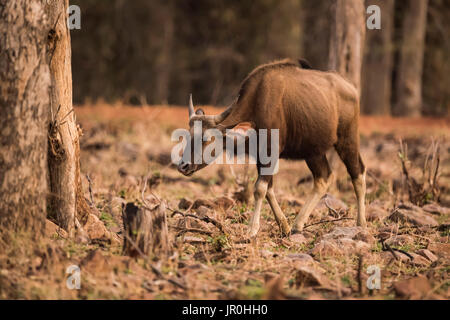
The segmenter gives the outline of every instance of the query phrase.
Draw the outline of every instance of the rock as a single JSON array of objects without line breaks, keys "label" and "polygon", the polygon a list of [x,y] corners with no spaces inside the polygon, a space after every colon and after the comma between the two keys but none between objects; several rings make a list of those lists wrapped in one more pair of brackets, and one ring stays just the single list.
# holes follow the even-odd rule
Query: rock
[{"label": "rock", "polygon": [[323,235],[323,239],[327,240],[334,239],[348,238],[349,239],[358,240],[369,243],[372,243],[376,240],[373,236],[368,233],[368,231],[363,228],[359,227],[335,227],[330,233]]},{"label": "rock", "polygon": [[260,250],[260,253],[263,258],[267,258],[272,257],[275,255],[274,253],[268,250],[264,249]]},{"label": "rock", "polygon": [[318,210],[329,210],[328,207],[332,208],[334,210],[339,213],[347,212],[348,210],[348,206],[342,201],[336,198],[330,194],[326,194],[319,202],[315,209]]},{"label": "rock", "polygon": [[408,255],[399,251],[394,251],[397,258],[396,260],[390,251],[385,251],[381,253],[381,258],[386,264],[390,264],[393,261],[401,261],[402,263],[409,264],[415,266],[422,267],[426,267],[430,265],[431,263],[430,261],[426,259],[422,256],[415,253],[409,252],[408,251]]},{"label": "rock", "polygon": [[87,233],[90,239],[100,239],[105,237],[108,233],[108,232],[105,226],[101,220],[96,216],[92,214],[89,214],[86,224],[84,225],[84,229]]},{"label": "rock", "polygon": [[118,143],[118,150],[121,154],[125,156],[132,161],[135,161],[139,153],[139,146],[136,144],[131,143],[124,141],[122,141]]},{"label": "rock", "polygon": [[414,253],[409,253],[413,258],[412,262],[411,260],[410,262],[414,265],[420,267],[425,267],[430,265],[431,263],[431,261],[418,254]]},{"label": "rock", "polygon": [[194,209],[194,210],[200,207],[200,206],[204,206],[211,209],[215,209],[216,205],[212,201],[204,199],[196,199],[193,204],[192,209]]},{"label": "rock", "polygon": [[295,283],[296,287],[319,286],[328,286],[328,280],[319,269],[308,266],[301,266],[297,268],[296,267],[297,271],[295,277]]},{"label": "rock", "polygon": [[295,207],[301,207],[303,206],[305,202],[303,200],[290,196],[285,196],[281,198],[280,203],[286,203],[290,206]]},{"label": "rock", "polygon": [[426,297],[428,293],[432,290],[431,286],[427,278],[422,276],[417,277],[406,280],[401,281],[394,283],[393,287],[396,294],[399,297],[407,299],[422,299]]},{"label": "rock", "polygon": [[294,262],[297,269],[300,265],[311,265],[315,264],[315,262],[313,258],[310,255],[302,253],[297,253],[293,254],[289,254],[284,258],[286,259]]},{"label": "rock", "polygon": [[186,210],[192,205],[192,201],[190,201],[184,198],[183,198],[179,201],[178,208],[182,210]]},{"label": "rock", "polygon": [[111,208],[115,216],[116,215],[121,216],[122,210],[122,206],[126,204],[126,200],[120,197],[113,197],[111,200]]},{"label": "rock", "polygon": [[319,242],[314,247],[310,252],[311,254],[318,255],[323,255],[327,256],[340,255],[345,253],[349,254],[354,253],[366,252],[370,250],[371,244],[375,243],[375,238],[364,229],[360,227],[335,227],[330,233],[323,235]]},{"label": "rock", "polygon": [[390,220],[397,222],[408,222],[413,224],[417,226],[437,226],[438,223],[431,215],[420,208],[411,204],[402,204],[395,210],[393,211],[389,217]]},{"label": "rock", "polygon": [[336,256],[345,254],[360,253],[364,253],[369,251],[371,247],[370,245],[362,241],[345,238],[340,239],[332,240],[322,240],[316,244],[310,253],[314,255],[327,256]]},{"label": "rock", "polygon": [[289,240],[296,244],[306,244],[308,241],[303,234],[297,233],[296,234],[290,235]]},{"label": "rock", "polygon": [[441,258],[448,259],[446,260],[450,259],[450,244],[448,243],[431,243],[428,245],[428,249],[436,255]]},{"label": "rock", "polygon": [[67,238],[68,236],[67,232],[51,221],[47,219],[45,221],[45,236],[49,238],[53,238],[58,237]]},{"label": "rock", "polygon": [[265,275],[265,292],[262,298],[262,299],[273,300],[284,300],[288,297],[284,291],[284,278],[285,277],[276,275],[278,276]]},{"label": "rock", "polygon": [[203,239],[199,237],[189,236],[185,236],[184,239],[185,242],[190,243],[206,243],[206,240]]},{"label": "rock", "polygon": [[389,214],[389,212],[381,207],[377,204],[376,203],[372,203],[367,207],[366,212],[366,217],[368,221],[383,221]]},{"label": "rock", "polygon": [[426,249],[419,249],[417,253],[422,256],[429,260],[429,261],[434,262],[438,260],[438,259],[430,250]]},{"label": "rock", "polygon": [[112,271],[110,266],[109,266],[107,258],[102,254],[101,250],[93,250],[88,253],[87,257],[82,260],[81,264],[81,268],[82,272],[86,271],[93,275],[97,275],[102,273],[106,273]]},{"label": "rock", "polygon": [[396,251],[394,251],[397,258],[398,259],[394,258],[394,257],[390,251],[382,251],[380,255],[381,258],[384,262],[387,265],[394,261],[400,261],[403,263],[407,263],[411,262],[411,258],[406,255],[406,254]]},{"label": "rock", "polygon": [[437,215],[446,215],[450,214],[450,208],[444,207],[438,205],[433,203],[434,204],[428,204],[422,207],[423,210],[429,213]]},{"label": "rock", "polygon": [[232,199],[228,197],[224,196],[221,197],[215,200],[216,208],[220,208],[225,211],[226,211],[231,208],[235,205],[235,201]]},{"label": "rock", "polygon": [[408,235],[404,234],[406,235],[394,235],[384,241],[389,245],[392,246],[399,247],[407,245],[411,245],[414,243],[414,239],[412,236]]}]

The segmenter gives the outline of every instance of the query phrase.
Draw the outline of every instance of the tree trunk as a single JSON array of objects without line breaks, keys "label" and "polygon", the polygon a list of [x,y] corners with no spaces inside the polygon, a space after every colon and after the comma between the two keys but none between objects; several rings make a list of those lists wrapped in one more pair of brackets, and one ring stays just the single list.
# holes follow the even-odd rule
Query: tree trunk
[{"label": "tree trunk", "polygon": [[364,44],[366,24],[364,0],[333,0],[331,8],[331,28],[329,54],[329,69],[335,70],[354,84],[359,91],[361,90],[361,70]]},{"label": "tree trunk", "polygon": [[424,50],[428,0],[408,0],[405,8],[402,29],[402,41],[400,45],[398,66],[396,80],[396,101],[393,110],[393,115],[398,116],[420,117],[422,108],[422,79]]},{"label": "tree trunk", "polygon": [[365,114],[378,115],[389,115],[391,107],[392,77],[393,47],[393,40],[392,42],[393,30],[394,0],[367,0],[366,5],[378,5],[381,10],[381,29],[367,30],[365,46],[365,52],[362,70],[362,109]]},{"label": "tree trunk", "polygon": [[164,202],[151,208],[146,206],[138,206],[130,202],[123,209],[122,215],[124,230],[124,235],[123,254],[133,257],[144,256],[155,256],[159,257],[168,255],[171,249],[166,212],[166,206]]},{"label": "tree trunk", "polygon": [[46,214],[46,199],[48,192],[47,171],[47,132],[49,108],[49,94],[50,78],[46,55],[47,21],[45,17],[42,2],[34,0],[0,0],[0,232],[13,231],[25,231],[37,237],[42,233]]},{"label": "tree trunk", "polygon": [[50,201],[49,216],[56,221],[58,225],[73,235],[76,217],[83,223],[87,220],[89,208],[83,195],[80,172],[80,155],[79,138],[82,130],[77,126],[72,103],[71,43],[69,30],[67,26],[67,16],[68,0],[49,0],[46,9],[51,29],[48,34],[48,50],[51,78],[51,123],[49,129],[49,160],[50,186],[51,192]]},{"label": "tree trunk", "polygon": [[329,13],[329,1],[313,1],[307,0],[301,2],[302,10],[301,10],[302,44],[303,57],[309,62],[310,62],[313,68],[319,70],[328,70],[329,62],[329,55],[330,33],[331,29],[328,17]]},{"label": "tree trunk", "polygon": [[162,10],[161,14],[165,17],[164,22],[164,26],[162,46],[159,53],[156,65],[156,72],[159,76],[156,85],[156,97],[154,101],[159,104],[168,104],[169,92],[170,79],[172,68],[172,57],[174,33],[174,6],[172,1],[167,1]]}]

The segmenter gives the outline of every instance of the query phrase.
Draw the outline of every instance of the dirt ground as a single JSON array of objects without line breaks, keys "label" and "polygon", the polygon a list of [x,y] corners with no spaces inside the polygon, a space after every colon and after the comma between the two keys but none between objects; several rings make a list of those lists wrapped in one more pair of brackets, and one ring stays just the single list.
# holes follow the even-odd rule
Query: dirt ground
[{"label": "dirt ground", "polygon": [[[245,203],[245,166],[212,165],[189,177],[182,176],[170,162],[171,149],[175,143],[169,139],[174,129],[187,127],[187,108],[159,106],[141,108],[101,105],[76,107],[77,119],[84,132],[81,142],[81,165],[85,195],[94,210],[84,227],[89,236],[68,240],[64,232],[47,220],[46,238],[37,248],[29,249],[19,238],[0,255],[0,298],[67,299],[374,299],[450,299],[450,248],[449,239],[450,201],[450,119],[421,119],[415,120],[367,117],[361,117],[361,152],[367,168],[367,231],[355,226],[356,202],[351,182],[342,163],[333,150],[327,155],[336,177],[329,191],[313,212],[304,233],[288,237],[282,236],[268,204],[264,202],[259,235],[255,241],[245,242],[252,205]],[[135,259],[122,255],[123,230],[121,206],[129,202],[141,203],[145,200],[150,203],[166,202],[171,250],[166,256],[160,252],[144,258],[141,254]],[[303,161],[282,161],[275,182],[276,196],[284,213],[292,224],[312,187],[310,172]],[[66,268],[75,264],[81,268],[81,290],[68,290]],[[250,167],[248,180],[254,183],[257,169]],[[206,107],[206,112],[220,112],[217,108]]]}]

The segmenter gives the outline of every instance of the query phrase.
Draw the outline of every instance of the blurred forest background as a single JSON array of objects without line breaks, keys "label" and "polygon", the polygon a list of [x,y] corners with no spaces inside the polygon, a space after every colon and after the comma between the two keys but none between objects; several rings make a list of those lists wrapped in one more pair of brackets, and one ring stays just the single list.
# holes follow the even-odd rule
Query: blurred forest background
[{"label": "blurred forest background", "polygon": [[[72,30],[74,103],[81,104],[103,100],[110,103],[117,101],[133,105],[150,104],[185,104],[188,92],[193,92],[196,104],[225,105],[231,102],[237,93],[241,80],[257,65],[276,59],[304,57],[315,69],[328,70],[328,51],[330,35],[330,0],[267,0],[251,1],[229,0],[188,0],[184,1],[166,0],[75,0],[70,3],[79,5],[82,13],[81,30]],[[382,25],[381,30],[366,30],[365,51],[362,79],[362,111],[367,114],[389,114],[410,116],[425,115],[441,116],[448,114],[450,103],[450,4],[449,0],[366,0],[366,6],[376,4],[381,7]],[[412,94],[416,111],[397,109],[398,100],[408,99],[408,94]],[[419,84],[405,85],[411,71],[422,75]],[[400,94],[399,81],[406,87],[406,95]],[[408,59],[402,59],[402,53],[409,52]]]}]

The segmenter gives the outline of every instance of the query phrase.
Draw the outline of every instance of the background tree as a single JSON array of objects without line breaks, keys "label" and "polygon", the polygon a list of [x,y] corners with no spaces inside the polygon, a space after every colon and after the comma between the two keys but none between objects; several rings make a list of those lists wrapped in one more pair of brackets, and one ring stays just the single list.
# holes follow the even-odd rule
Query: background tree
[{"label": "background tree", "polygon": [[51,83],[51,108],[50,112],[51,120],[49,131],[49,167],[50,187],[49,216],[72,235],[75,229],[76,219],[83,221],[88,217],[89,209],[83,194],[80,171],[80,152],[79,139],[81,131],[77,126],[72,104],[71,38],[67,24],[67,16],[68,0],[48,0],[45,10],[51,27],[48,33],[48,59],[50,67]]},{"label": "background tree", "polygon": [[381,12],[381,29],[366,30],[365,51],[362,72],[362,88],[361,109],[365,114],[380,115],[389,115],[391,107],[392,77],[392,70],[394,47],[393,39],[394,15],[394,0],[366,0],[366,8],[370,5],[379,5]]},{"label": "background tree", "polygon": [[423,64],[428,0],[407,0],[403,2],[404,10],[403,22],[401,32],[401,43],[399,43],[398,64],[396,72],[395,90],[396,94],[395,103],[393,109],[393,115],[402,116],[417,117],[421,115],[422,105],[422,84]]},{"label": "background tree", "polygon": [[366,25],[364,0],[333,0],[331,10],[331,28],[329,54],[329,69],[335,70],[348,79],[355,85],[358,90],[361,90],[361,71]]},{"label": "background tree", "polygon": [[46,214],[46,198],[48,193],[47,132],[49,109],[50,104],[49,99],[50,74],[46,58],[47,20],[45,19],[42,1],[34,0],[0,0],[0,159],[0,232],[11,230],[29,232],[36,237],[42,233]]},{"label": "background tree", "polygon": [[[334,1],[324,0],[273,0],[251,1],[227,0],[189,0],[168,2],[164,0],[108,0],[72,0],[71,4],[79,5],[82,13],[82,29],[72,31],[74,100],[77,105],[93,101],[120,102],[128,104],[185,104],[188,92],[194,92],[196,103],[226,105],[232,101],[243,78],[257,65],[274,59],[304,57],[318,70],[329,70],[330,32],[336,31],[334,18],[329,15],[330,8]],[[395,101],[400,63],[398,50],[404,42],[403,23],[410,8],[419,5],[424,1],[396,1],[392,16],[395,22],[392,27],[394,62],[389,64],[393,53],[384,49],[389,35],[389,10],[392,1],[368,0],[358,14],[364,27],[367,16],[365,10],[369,4],[378,4],[381,8],[382,30],[367,30],[366,54],[363,64],[368,70],[377,68],[377,72],[363,72],[363,77],[372,77],[373,81],[363,78],[362,112],[388,113],[386,101],[391,87],[391,106]],[[450,85],[449,81],[450,55],[448,35],[450,31],[449,2],[445,0],[429,0],[428,18],[426,24],[426,42],[422,81],[423,96],[422,113],[429,115],[446,115],[450,101]],[[341,23],[347,20],[353,23],[354,19],[350,17],[351,11],[342,10],[344,15],[339,15]],[[338,2],[346,6],[356,3],[361,6],[362,0]],[[347,38],[353,49],[357,43]],[[390,73],[393,77],[392,81],[388,79]],[[378,83],[384,83],[383,89]],[[352,36],[360,34],[351,32]]]}]

